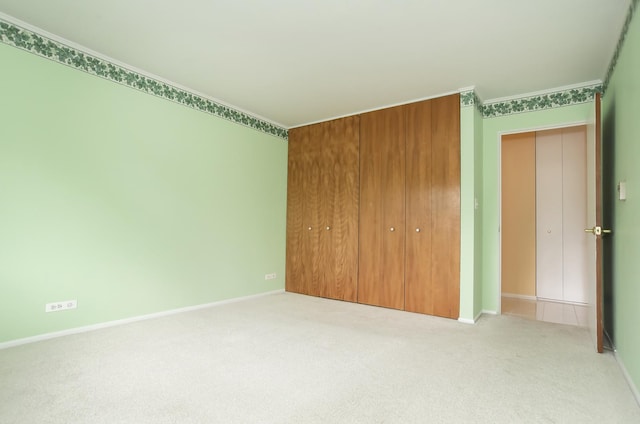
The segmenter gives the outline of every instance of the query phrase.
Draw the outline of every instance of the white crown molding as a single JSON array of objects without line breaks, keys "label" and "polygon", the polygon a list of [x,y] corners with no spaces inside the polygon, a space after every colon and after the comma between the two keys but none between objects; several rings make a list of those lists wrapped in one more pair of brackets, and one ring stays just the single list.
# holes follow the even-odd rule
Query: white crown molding
[{"label": "white crown molding", "polygon": [[594,80],[585,82],[568,85],[534,92],[526,93],[510,96],[499,98],[490,99],[483,102],[483,105],[488,105],[496,103],[509,102],[526,98],[546,95],[566,91],[585,88],[596,86],[602,84],[602,80]]},{"label": "white crown molding", "polygon": [[459,94],[459,91],[456,90],[425,97],[418,98],[411,100],[390,104],[383,106],[367,109],[361,110],[357,112],[334,116],[326,119],[322,119],[288,127],[289,130],[292,129],[306,126],[329,121],[337,119],[349,117],[371,112],[385,109],[414,103],[427,100],[448,96],[448,95]]}]

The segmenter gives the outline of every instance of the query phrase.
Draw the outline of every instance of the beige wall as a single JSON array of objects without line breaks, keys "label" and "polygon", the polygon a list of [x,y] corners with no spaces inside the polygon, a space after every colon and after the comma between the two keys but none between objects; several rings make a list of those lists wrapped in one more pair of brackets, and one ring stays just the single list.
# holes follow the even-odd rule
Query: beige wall
[{"label": "beige wall", "polygon": [[501,230],[502,253],[501,266],[502,293],[529,296],[536,296],[536,243],[535,146],[536,136],[534,132],[502,135],[502,175],[501,189],[502,193]]}]

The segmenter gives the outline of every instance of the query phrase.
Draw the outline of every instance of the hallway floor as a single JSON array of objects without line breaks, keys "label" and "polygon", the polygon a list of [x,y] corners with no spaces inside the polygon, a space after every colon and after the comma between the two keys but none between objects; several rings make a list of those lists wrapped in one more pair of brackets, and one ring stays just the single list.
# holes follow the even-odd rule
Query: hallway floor
[{"label": "hallway floor", "polygon": [[580,304],[571,304],[545,300],[533,300],[508,297],[503,296],[501,299],[502,305],[502,314],[516,316],[529,319],[534,320],[586,327],[588,326],[588,306]]}]

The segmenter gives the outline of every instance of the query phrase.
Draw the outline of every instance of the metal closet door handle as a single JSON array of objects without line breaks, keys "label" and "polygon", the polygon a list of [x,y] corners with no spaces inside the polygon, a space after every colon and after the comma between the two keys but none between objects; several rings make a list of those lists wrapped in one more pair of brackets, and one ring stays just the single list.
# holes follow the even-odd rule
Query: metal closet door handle
[{"label": "metal closet door handle", "polygon": [[421,231],[420,228],[416,228],[415,230],[416,232],[420,232]]},{"label": "metal closet door handle", "polygon": [[393,232],[395,231],[395,228],[394,227],[390,227],[390,231]]},{"label": "metal closet door handle", "polygon": [[330,226],[326,226],[326,229],[327,231],[331,229],[331,227]]}]

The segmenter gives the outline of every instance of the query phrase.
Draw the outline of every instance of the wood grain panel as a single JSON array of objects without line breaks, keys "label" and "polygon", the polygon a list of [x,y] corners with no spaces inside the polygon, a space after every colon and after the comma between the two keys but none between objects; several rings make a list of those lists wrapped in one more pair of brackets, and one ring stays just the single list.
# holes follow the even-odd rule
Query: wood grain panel
[{"label": "wood grain panel", "polygon": [[318,209],[319,219],[318,240],[319,244],[318,249],[319,295],[327,298],[327,284],[333,285],[335,280],[333,231],[332,230],[335,210],[337,206],[335,195],[335,177],[332,171],[334,164],[334,150],[332,145],[331,122],[323,122],[311,126],[311,138],[318,148],[317,154],[319,158],[320,176],[318,191]]},{"label": "wood grain panel", "polygon": [[326,246],[326,257],[324,261],[324,275],[321,286],[320,296],[356,302],[357,296],[359,183],[359,117],[355,116],[331,121],[324,123],[323,151],[324,189],[323,197],[327,202],[322,208],[324,212],[324,234],[320,243]]},{"label": "wood grain panel", "polygon": [[536,296],[536,159],[535,132],[502,135],[501,148],[501,277],[502,293],[530,296]]},{"label": "wood grain panel", "polygon": [[432,99],[432,221],[431,226],[432,240],[431,261],[432,267],[431,274],[433,283],[434,315],[458,319],[459,315],[460,289],[460,174],[460,105],[459,94]]},{"label": "wood grain panel", "polygon": [[363,114],[360,119],[360,205],[358,302],[362,303],[399,309],[404,309],[404,236],[405,202],[404,194],[405,182],[405,128],[404,107],[396,107]]},{"label": "wood grain panel", "polygon": [[[603,263],[603,244],[602,237],[596,237],[596,284],[594,304],[590,309],[590,317],[594,311],[593,317],[596,321],[594,329],[590,324],[590,331],[595,338],[596,349],[598,353],[603,353],[604,326],[603,325],[603,288],[604,284]],[[595,226],[603,226],[603,199],[602,140],[601,94],[596,92],[595,97],[594,123],[595,141],[595,180],[596,190],[595,192],[596,216]]]},{"label": "wood grain panel", "polygon": [[425,101],[407,105],[406,168],[406,247],[405,270],[405,310],[428,314],[433,314],[434,303],[431,270],[431,226],[432,204],[431,193],[432,179],[431,150],[432,136],[431,116],[432,112],[431,101]]},{"label": "wood grain panel", "polygon": [[288,140],[288,164],[287,187],[286,260],[285,290],[302,294],[304,290],[303,277],[303,260],[304,254],[303,241],[306,236],[304,227],[303,196],[304,189],[303,184],[304,173],[303,154],[304,145],[308,138],[308,127],[290,129]]},{"label": "wood grain panel", "polygon": [[322,208],[323,202],[322,198],[323,190],[321,144],[317,141],[322,138],[323,129],[320,124],[309,125],[309,136],[303,148],[303,194],[302,199],[303,203],[304,219],[306,229],[303,246],[304,282],[304,294],[319,296],[321,284],[321,271],[324,265],[320,242],[322,234],[323,213]]}]

